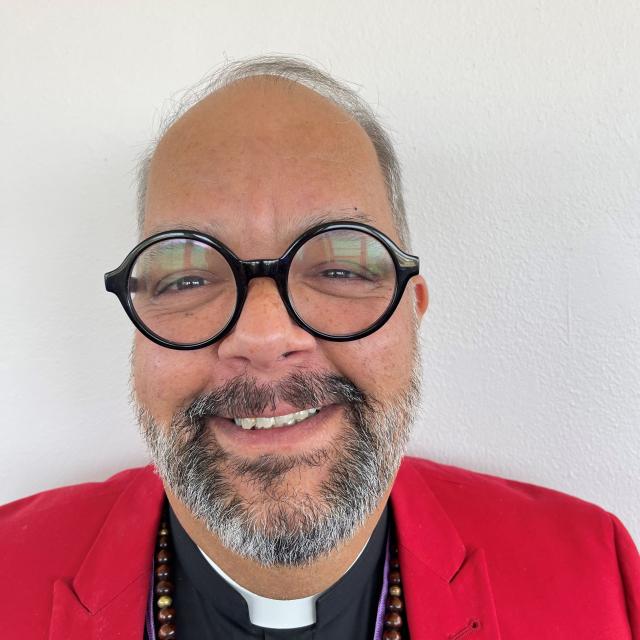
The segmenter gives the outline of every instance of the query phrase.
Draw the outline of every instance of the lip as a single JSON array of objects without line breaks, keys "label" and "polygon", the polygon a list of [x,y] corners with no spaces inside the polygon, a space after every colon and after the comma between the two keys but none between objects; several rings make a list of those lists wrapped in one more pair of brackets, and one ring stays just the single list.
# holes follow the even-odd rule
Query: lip
[{"label": "lip", "polygon": [[[207,425],[215,431],[219,444],[231,453],[246,454],[277,453],[281,454],[298,452],[302,449],[309,451],[327,446],[337,431],[336,419],[342,412],[342,408],[338,405],[333,404],[322,407],[319,412],[297,424],[268,429],[255,429],[247,430],[235,425],[232,420],[218,416],[207,419]],[[264,414],[264,418],[283,414],[270,412],[271,415]],[[284,414],[293,412],[293,411],[287,409]]]},{"label": "lip", "polygon": [[240,416],[219,416],[224,419],[233,421],[233,418],[259,418],[257,417],[269,418],[287,415],[306,409],[315,408],[319,408],[323,411],[326,407],[321,406],[319,407],[294,407],[293,405],[285,404],[278,404],[275,409],[266,410],[260,413]]}]

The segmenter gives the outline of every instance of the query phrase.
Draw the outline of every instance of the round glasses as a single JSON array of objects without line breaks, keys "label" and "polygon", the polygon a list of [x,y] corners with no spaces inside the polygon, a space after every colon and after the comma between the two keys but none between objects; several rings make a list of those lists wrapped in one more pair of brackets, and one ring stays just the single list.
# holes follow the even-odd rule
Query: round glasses
[{"label": "round glasses", "polygon": [[373,227],[360,223],[338,221],[319,225],[310,229],[293,242],[279,259],[241,260],[221,242],[207,234],[184,230],[172,230],[153,235],[136,246],[118,268],[105,274],[105,289],[117,295],[125,311],[138,330],[151,340],[165,347],[184,350],[202,348],[219,340],[231,330],[240,316],[252,277],[269,277],[274,279],[285,307],[295,322],[314,336],[330,341],[346,341],[361,338],[379,329],[393,314],[411,277],[419,273],[419,259],[402,251],[385,235]]}]

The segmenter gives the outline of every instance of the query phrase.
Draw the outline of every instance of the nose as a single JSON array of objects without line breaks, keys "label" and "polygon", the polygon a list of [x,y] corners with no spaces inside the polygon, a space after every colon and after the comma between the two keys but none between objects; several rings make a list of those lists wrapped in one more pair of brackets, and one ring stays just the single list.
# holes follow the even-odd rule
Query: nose
[{"label": "nose", "polygon": [[250,281],[246,300],[239,318],[231,332],[221,340],[218,346],[218,358],[234,364],[240,364],[258,371],[265,371],[280,367],[286,361],[288,365],[302,358],[316,347],[316,339],[296,323],[290,316],[281,298],[274,280],[268,277],[257,277]]}]

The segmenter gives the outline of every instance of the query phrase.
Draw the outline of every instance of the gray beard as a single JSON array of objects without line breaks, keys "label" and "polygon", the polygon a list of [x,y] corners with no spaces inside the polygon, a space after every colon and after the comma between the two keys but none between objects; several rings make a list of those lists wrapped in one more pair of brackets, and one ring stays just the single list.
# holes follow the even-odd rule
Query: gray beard
[{"label": "gray beard", "polygon": [[[329,553],[354,535],[379,504],[394,478],[407,445],[420,394],[420,352],[415,348],[410,383],[391,403],[385,405],[364,393],[345,377],[314,373],[295,373],[274,385],[258,385],[255,380],[236,378],[214,391],[197,397],[189,406],[175,414],[169,425],[160,425],[146,408],[136,403],[140,429],[155,467],[165,484],[194,516],[231,551],[266,566],[304,566]],[[206,426],[207,419],[214,415],[256,415],[280,399],[300,408],[336,403],[344,408],[345,424],[340,437],[329,447],[294,456],[267,454],[254,458],[243,458],[227,453],[218,443],[213,429]],[[294,482],[287,482],[287,475],[300,469],[327,465],[327,475],[314,496],[297,488]],[[232,479],[250,484],[257,489],[257,498],[247,501],[233,487]]]}]

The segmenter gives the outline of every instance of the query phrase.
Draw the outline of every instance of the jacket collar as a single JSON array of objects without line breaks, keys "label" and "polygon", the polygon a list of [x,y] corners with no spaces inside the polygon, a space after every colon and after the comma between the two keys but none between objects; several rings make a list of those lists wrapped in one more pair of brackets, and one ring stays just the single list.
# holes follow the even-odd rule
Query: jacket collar
[{"label": "jacket collar", "polygon": [[[163,484],[150,466],[137,470],[112,507],[102,527],[73,580],[60,579],[55,583],[49,640],[86,640],[90,638],[127,637],[142,637],[146,604],[151,574],[155,539],[164,497]],[[132,630],[131,636],[127,631],[123,636],[123,629]]]},{"label": "jacket collar", "polygon": [[427,462],[410,457],[403,460],[391,493],[391,500],[396,527],[404,596],[410,631],[412,640],[448,640],[462,638],[466,640],[499,640],[500,636],[491,588],[483,550],[464,543],[459,533],[428,484]]},{"label": "jacket collar", "polygon": [[466,548],[457,530],[431,490],[412,458],[405,458],[396,477],[391,496],[394,517],[397,524],[398,543],[413,557],[418,559],[435,574],[447,582],[451,580],[463,564],[466,554]]},{"label": "jacket collar", "polygon": [[[149,578],[151,570],[155,539],[164,498],[164,489],[158,476],[153,471],[151,466],[139,470],[114,504],[105,522],[80,568],[73,582],[74,589],[80,600],[89,611],[94,613],[103,607],[117,594],[142,574]],[[127,559],[119,563],[118,559]]]}]

